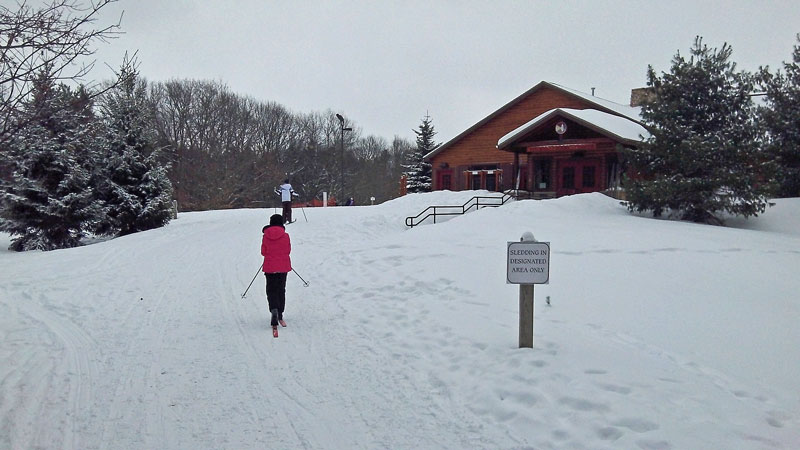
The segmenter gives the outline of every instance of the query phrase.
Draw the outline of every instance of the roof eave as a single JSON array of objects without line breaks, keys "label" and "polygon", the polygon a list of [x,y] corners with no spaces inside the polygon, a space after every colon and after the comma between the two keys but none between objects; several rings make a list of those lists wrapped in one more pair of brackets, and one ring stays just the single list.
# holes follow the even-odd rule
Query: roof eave
[{"label": "roof eave", "polygon": [[621,136],[612,131],[599,126],[583,119],[567,113],[570,117],[570,119],[605,136],[613,139],[621,143],[631,145],[635,145],[639,144],[643,140],[635,140],[627,137]]},{"label": "roof eave", "polygon": [[559,108],[555,108],[537,117],[535,123],[530,123],[512,136],[505,139],[502,147],[499,142],[496,148],[500,150],[505,150],[509,147],[512,147],[516,142],[520,136],[524,136],[543,122],[544,122],[563,111]]},{"label": "roof eave", "polygon": [[[631,146],[639,145],[644,140],[640,138],[638,140],[623,136],[612,131],[597,125],[560,108],[556,108],[547,113],[537,118],[535,122],[530,124],[522,129],[514,135],[504,140],[503,145],[498,144],[495,148],[505,151],[515,151],[514,146],[519,139],[531,132],[553,117],[559,115],[616,141],[623,144]],[[620,116],[617,113],[612,115]],[[601,112],[608,113],[606,111]]]}]

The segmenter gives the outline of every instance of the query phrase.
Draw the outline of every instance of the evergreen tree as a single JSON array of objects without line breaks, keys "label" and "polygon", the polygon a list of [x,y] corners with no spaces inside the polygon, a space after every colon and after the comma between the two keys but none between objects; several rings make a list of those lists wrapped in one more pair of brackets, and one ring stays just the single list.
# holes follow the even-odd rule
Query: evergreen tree
[{"label": "evergreen tree", "polygon": [[147,115],[146,85],[138,76],[132,63],[126,60],[119,75],[120,82],[104,95],[101,102],[105,125],[104,161],[100,171],[101,175],[97,185],[97,197],[106,210],[106,220],[97,224],[94,230],[97,234],[123,235],[159,227],[169,222],[172,212],[172,186],[167,176],[167,169],[159,163],[157,153],[154,148],[155,137],[150,127],[151,120]]},{"label": "evergreen tree", "polygon": [[92,110],[92,101],[84,89],[72,90],[64,85],[56,85],[44,70],[36,81],[31,97],[20,110],[24,124],[13,137],[6,142],[2,151],[3,162],[12,174],[3,181],[0,191],[0,229],[13,235],[10,249],[20,251],[37,249],[46,250],[79,246],[87,228],[101,218],[102,210],[93,200],[91,183],[96,158],[94,151],[96,136],[96,122]]},{"label": "evergreen tree", "polygon": [[423,119],[418,130],[413,130],[416,135],[416,150],[410,155],[408,164],[404,165],[405,170],[407,192],[411,193],[420,192],[427,192],[431,190],[432,182],[432,167],[430,163],[424,160],[424,156],[439,147],[440,144],[435,143],[433,139],[436,133],[430,116],[426,115]]},{"label": "evergreen tree", "polygon": [[626,152],[632,176],[626,179],[627,206],[630,211],[651,212],[657,217],[665,213],[678,215],[681,219],[707,223],[722,223],[718,213],[725,212],[746,217],[754,216],[765,210],[770,189],[770,163],[761,150],[760,137],[754,122],[754,106],[750,96],[753,89],[753,78],[748,74],[735,71],[735,64],[729,60],[732,50],[726,43],[721,49],[709,49],[697,36],[688,61],[678,53],[673,59],[670,72],[657,76],[651,65],[648,69],[648,86],[654,90],[654,98],[642,106],[642,118],[651,135],[640,147]]},{"label": "evergreen tree", "polygon": [[[767,68],[761,69],[761,82],[766,94],[766,107],[759,108],[762,126],[767,130],[768,138],[768,150],[778,165],[777,175],[778,189],[778,195],[784,197],[800,197],[800,45],[795,45],[793,53],[793,63],[784,63],[785,75],[779,71],[774,75],[770,74]],[[796,37],[800,43],[800,34]]]}]

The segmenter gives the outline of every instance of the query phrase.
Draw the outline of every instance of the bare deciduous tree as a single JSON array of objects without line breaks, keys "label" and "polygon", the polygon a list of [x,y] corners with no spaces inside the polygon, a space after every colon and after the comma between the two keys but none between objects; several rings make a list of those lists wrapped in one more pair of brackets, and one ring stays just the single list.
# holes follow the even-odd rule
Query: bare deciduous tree
[{"label": "bare deciduous tree", "polygon": [[[35,79],[43,74],[49,79],[55,81],[73,80],[80,82],[92,69],[94,62],[83,59],[94,54],[94,44],[98,41],[104,42],[120,33],[120,23],[94,28],[99,11],[116,0],[95,0],[85,7],[79,0],[52,0],[44,6],[36,9],[23,0],[17,3],[16,12],[0,4],[0,143],[7,141],[25,122],[24,118],[11,119],[32,91]],[[91,91],[91,86],[87,86],[87,91]]]},{"label": "bare deciduous tree", "polygon": [[[197,80],[173,80],[151,85],[150,94],[153,122],[158,144],[170,157],[171,167],[170,174],[175,196],[184,211],[221,208],[277,206],[280,202],[272,190],[288,176],[300,196],[297,200],[300,204],[321,198],[324,191],[341,203],[343,198],[353,197],[361,204],[367,204],[372,196],[382,202],[398,194],[397,182],[403,169],[402,164],[413,145],[396,137],[393,142],[375,136],[361,137],[361,128],[347,119],[344,125],[353,130],[344,133],[343,148],[341,124],[332,111],[301,113],[293,113],[275,102],[264,102],[232,93],[222,82]],[[343,184],[347,194],[339,195]]]}]

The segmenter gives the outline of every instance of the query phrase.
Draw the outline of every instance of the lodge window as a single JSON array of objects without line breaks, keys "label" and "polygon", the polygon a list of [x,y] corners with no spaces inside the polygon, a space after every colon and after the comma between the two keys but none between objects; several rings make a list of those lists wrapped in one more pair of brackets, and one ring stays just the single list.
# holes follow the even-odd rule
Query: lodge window
[{"label": "lodge window", "polygon": [[583,166],[583,172],[582,187],[589,187],[594,188],[596,180],[595,173],[595,166]]},{"label": "lodge window", "polygon": [[451,175],[449,174],[443,174],[441,178],[441,189],[444,190],[451,190]]},{"label": "lodge window", "polygon": [[536,161],[536,183],[535,188],[540,189],[547,189],[550,184],[550,165],[549,161]]},{"label": "lodge window", "polygon": [[478,173],[474,173],[472,176],[472,189],[475,190],[480,190],[481,188],[481,175],[478,171]]},{"label": "lodge window", "polygon": [[491,191],[495,191],[496,189],[496,177],[495,173],[487,173],[486,178],[486,190]]},{"label": "lodge window", "polygon": [[502,185],[502,170],[494,169],[479,169],[472,168],[469,170],[464,171],[464,189],[497,191]]},{"label": "lodge window", "polygon": [[574,189],[575,185],[575,167],[564,167],[562,173],[562,188],[567,189]]}]

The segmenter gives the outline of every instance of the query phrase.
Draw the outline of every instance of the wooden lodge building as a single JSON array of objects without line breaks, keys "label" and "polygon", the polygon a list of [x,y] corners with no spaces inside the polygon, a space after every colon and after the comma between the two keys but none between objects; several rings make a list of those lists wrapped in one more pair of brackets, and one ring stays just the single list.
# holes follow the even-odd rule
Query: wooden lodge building
[{"label": "wooden lodge building", "polygon": [[[580,193],[613,190],[619,188],[621,171],[620,146],[634,147],[649,133],[640,123],[640,107],[614,103],[549,82],[543,81],[425,156],[432,165],[432,190],[478,190],[501,191],[516,189],[530,192],[534,198],[548,198]],[[631,105],[639,104],[639,98],[647,92],[643,89],[634,89],[632,93]]]}]

